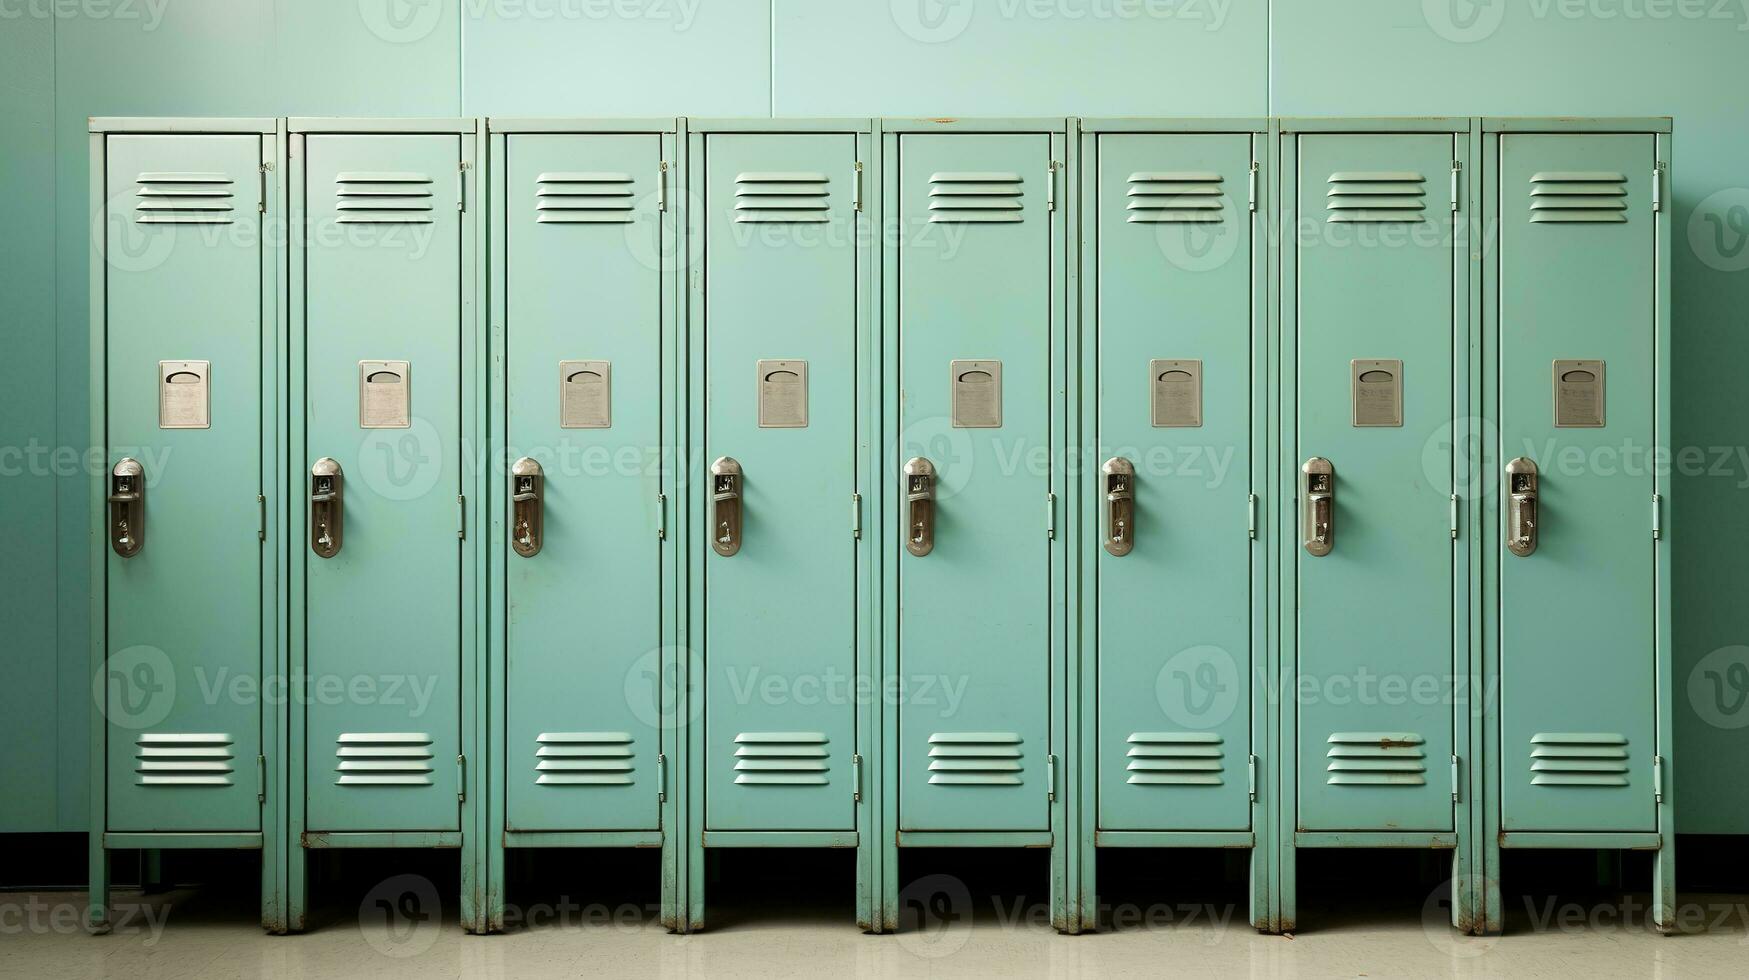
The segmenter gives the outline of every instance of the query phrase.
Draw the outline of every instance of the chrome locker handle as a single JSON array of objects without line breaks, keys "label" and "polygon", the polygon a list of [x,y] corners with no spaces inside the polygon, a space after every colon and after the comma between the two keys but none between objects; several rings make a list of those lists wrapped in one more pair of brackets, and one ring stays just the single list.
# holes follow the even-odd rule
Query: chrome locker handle
[{"label": "chrome locker handle", "polygon": [[1134,503],[1135,469],[1130,461],[1122,457],[1113,457],[1102,464],[1101,471],[1105,491],[1106,513],[1104,548],[1109,554],[1119,557],[1129,554],[1134,547]]},{"label": "chrome locker handle", "polygon": [[1334,470],[1331,461],[1321,457],[1311,457],[1302,465],[1302,530],[1303,546],[1307,553],[1315,557],[1324,557],[1332,551],[1334,540]]},{"label": "chrome locker handle", "polygon": [[341,466],[334,458],[324,457],[312,464],[310,490],[310,529],[312,550],[319,558],[328,559],[338,554],[343,544],[344,516],[344,474]]},{"label": "chrome locker handle", "polygon": [[914,457],[904,464],[906,522],[905,527],[905,545],[907,552],[916,557],[928,556],[933,549],[934,525],[934,499],[937,474],[933,464],[926,458]]},{"label": "chrome locker handle", "polygon": [[1518,557],[1528,557],[1537,549],[1538,491],[1539,472],[1535,462],[1525,457],[1512,459],[1504,468],[1508,495],[1507,536],[1506,545],[1509,552]]},{"label": "chrome locker handle", "polygon": [[107,498],[109,507],[109,533],[112,549],[121,558],[132,558],[140,552],[144,545],[145,489],[142,464],[130,457],[125,457],[115,463],[110,476],[110,491]]},{"label": "chrome locker handle", "polygon": [[543,519],[544,471],[538,462],[528,457],[521,457],[513,464],[511,470],[511,500],[512,508],[511,545],[516,554],[525,558],[533,557],[541,551],[543,538]]},{"label": "chrome locker handle", "polygon": [[743,471],[737,460],[724,456],[711,463],[710,472],[712,483],[712,512],[711,545],[716,554],[726,557],[735,555],[741,547],[743,519],[742,508],[742,493]]}]

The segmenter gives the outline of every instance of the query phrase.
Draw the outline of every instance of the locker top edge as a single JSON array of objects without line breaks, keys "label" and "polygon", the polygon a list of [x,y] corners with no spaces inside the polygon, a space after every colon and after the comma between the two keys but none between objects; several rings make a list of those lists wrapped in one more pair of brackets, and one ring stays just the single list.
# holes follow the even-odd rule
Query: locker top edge
[{"label": "locker top edge", "polygon": [[882,130],[887,133],[957,132],[977,133],[981,132],[998,133],[1033,132],[1067,134],[1072,117],[933,117],[929,118],[886,118],[882,120]]},{"label": "locker top edge", "polygon": [[1672,116],[1651,117],[1482,117],[1483,132],[1528,132],[1643,133],[1671,134],[1673,126]]},{"label": "locker top edge", "polygon": [[575,133],[579,134],[596,133],[604,134],[619,133],[675,133],[679,131],[681,119],[677,117],[629,117],[621,118],[599,117],[494,117],[486,117],[486,132],[491,133]]},{"label": "locker top edge", "polygon": [[115,117],[96,116],[88,118],[88,133],[235,134],[276,134],[278,119],[274,117]]},{"label": "locker top edge", "polygon": [[471,135],[479,131],[480,120],[472,117],[411,117],[407,118],[365,117],[356,118],[338,117],[289,117],[287,130],[292,133],[447,134]]},{"label": "locker top edge", "polygon": [[1080,119],[1080,131],[1087,133],[1110,132],[1164,133],[1266,133],[1269,128],[1269,119],[1264,117],[1091,117]]},{"label": "locker top edge", "polygon": [[689,118],[684,119],[689,133],[783,132],[798,133],[872,133],[874,120],[870,117],[725,118]]},{"label": "locker top edge", "polygon": [[1436,133],[1470,133],[1473,121],[1472,117],[1283,117],[1279,119],[1281,132],[1288,134],[1297,133],[1395,133],[1415,132]]}]

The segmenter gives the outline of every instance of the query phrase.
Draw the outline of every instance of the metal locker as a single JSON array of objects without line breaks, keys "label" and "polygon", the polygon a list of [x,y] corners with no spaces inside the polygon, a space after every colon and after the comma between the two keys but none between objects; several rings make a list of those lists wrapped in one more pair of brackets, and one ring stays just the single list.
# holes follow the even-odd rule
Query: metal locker
[{"label": "metal locker", "polygon": [[[1064,655],[1066,494],[1061,452],[1065,442],[1067,138],[1062,120],[1035,123],[889,122],[885,156],[893,207],[886,220],[898,245],[890,250],[887,342],[893,369],[886,382],[895,413],[888,477],[895,497],[890,514],[898,547],[893,617],[896,645],[888,679],[906,690],[896,709],[898,846],[1051,846],[1061,832]],[[961,698],[945,697],[943,684],[960,685]],[[1059,894],[1053,918],[1065,929]]]},{"label": "metal locker", "polygon": [[[864,725],[864,598],[869,582],[860,524],[866,438],[869,245],[863,182],[868,126],[786,120],[779,126],[694,123],[690,157],[697,242],[688,249],[703,265],[703,280],[695,280],[692,344],[699,410],[691,469],[701,533],[695,544],[695,648],[703,664],[702,709],[688,712],[697,724],[692,787],[702,846],[857,846],[867,814],[861,791]],[[690,927],[702,922],[704,854],[694,855]],[[859,856],[858,915],[866,925],[867,858]]]},{"label": "metal locker", "polygon": [[[504,632],[492,634],[494,687],[503,691],[502,722],[494,727],[503,816],[494,836],[511,846],[660,846],[675,718],[664,697],[674,682],[670,651],[672,575],[667,520],[673,459],[668,403],[675,308],[673,120],[648,125],[493,119],[491,169],[493,322],[504,403],[491,407],[501,428],[493,463],[493,563]],[[504,888],[491,887],[493,928],[502,926]]]},{"label": "metal locker", "polygon": [[291,642],[295,666],[313,692],[293,714],[301,792],[292,815],[304,846],[464,846],[464,922],[472,922],[473,835],[465,832],[466,800],[475,797],[467,770],[479,685],[473,676],[479,569],[474,566],[478,468],[463,453],[478,443],[477,328],[474,321],[475,122],[292,121],[293,222],[305,231],[293,258],[293,398],[291,447],[294,532]]},{"label": "metal locker", "polygon": [[1469,563],[1460,536],[1455,422],[1467,415],[1467,250],[1459,229],[1469,122],[1283,123],[1283,208],[1294,232],[1282,258],[1283,402],[1281,473],[1293,511],[1284,515],[1283,686],[1294,694],[1283,702],[1284,758],[1295,759],[1282,799],[1283,929],[1294,925],[1291,867],[1294,847],[1417,846],[1457,850],[1467,839],[1459,767],[1468,739],[1467,714],[1457,704],[1470,662],[1463,625]]},{"label": "metal locker", "polygon": [[[1254,473],[1261,469],[1258,367],[1252,360],[1263,318],[1262,237],[1253,233],[1262,190],[1263,126],[1199,132],[1172,122],[1086,120],[1081,145],[1087,234],[1083,241],[1083,393],[1091,454],[1081,475],[1087,495],[1080,552],[1091,575],[1084,594],[1093,611],[1085,620],[1081,713],[1084,749],[1079,759],[1095,816],[1083,832],[1099,847],[1253,846],[1261,723],[1253,655],[1264,613]],[[1082,903],[1095,909],[1094,853],[1082,856]],[[1268,888],[1260,881],[1252,921],[1268,924]]]},{"label": "metal locker", "polygon": [[103,469],[94,482],[94,650],[99,711],[93,715],[94,774],[91,827],[93,925],[108,927],[108,848],[255,848],[263,851],[262,922],[269,930],[283,930],[283,890],[273,809],[279,802],[278,702],[270,697],[277,668],[275,551],[278,521],[270,521],[275,374],[277,250],[264,241],[263,228],[279,215],[274,163],[281,141],[276,120],[195,121],[103,119],[91,123],[94,258],[92,270],[93,445],[102,447]]},{"label": "metal locker", "polygon": [[1488,861],[1497,868],[1497,847],[1629,847],[1658,849],[1654,922],[1672,928],[1669,676],[1666,542],[1661,525],[1669,490],[1656,453],[1667,445],[1667,226],[1663,190],[1668,159],[1668,120],[1543,123],[1490,120],[1486,151],[1494,250],[1486,295],[1497,356],[1498,451],[1492,472],[1478,477],[1494,496],[1498,535],[1487,551],[1499,596],[1490,662],[1499,684],[1489,686],[1498,732],[1493,763],[1500,809]]}]

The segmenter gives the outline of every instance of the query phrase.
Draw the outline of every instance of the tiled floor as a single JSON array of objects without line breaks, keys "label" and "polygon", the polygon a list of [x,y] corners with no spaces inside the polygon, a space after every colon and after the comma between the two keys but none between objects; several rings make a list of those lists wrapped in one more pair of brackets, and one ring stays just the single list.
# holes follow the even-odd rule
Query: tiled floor
[{"label": "tiled floor", "polygon": [[1456,937],[1445,927],[1436,903],[1424,914],[1400,909],[1320,909],[1319,928],[1291,937],[1258,936],[1239,915],[1186,906],[1138,908],[1125,928],[1079,937],[1058,936],[1027,912],[994,898],[974,899],[972,915],[893,936],[865,936],[844,921],[842,909],[745,907],[721,918],[719,927],[694,936],[669,936],[643,907],[573,907],[555,903],[528,909],[544,921],[499,937],[470,937],[447,914],[438,919],[409,918],[377,900],[393,888],[366,894],[353,915],[349,902],[330,907],[304,936],[271,937],[258,930],[247,893],[184,889],[150,896],[118,890],[115,933],[91,937],[78,926],[84,896],[74,893],[0,893],[0,977],[45,980],[85,977],[169,980],[265,976],[402,978],[481,977],[709,977],[1037,976],[1162,975],[1279,977],[1404,976],[1631,977],[1743,976],[1749,973],[1749,897],[1690,894],[1682,899],[1700,934],[1664,938],[1647,930],[1634,900],[1562,904],[1519,901],[1507,936],[1479,939]]}]

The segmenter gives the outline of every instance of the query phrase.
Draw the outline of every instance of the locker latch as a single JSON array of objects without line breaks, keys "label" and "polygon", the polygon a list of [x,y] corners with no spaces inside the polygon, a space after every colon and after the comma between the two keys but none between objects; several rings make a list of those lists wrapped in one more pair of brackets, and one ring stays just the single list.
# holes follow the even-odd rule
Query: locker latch
[{"label": "locker latch", "polygon": [[1663,210],[1663,197],[1662,192],[1666,165],[1660,162],[1655,165],[1652,175],[1652,210],[1657,213]]},{"label": "locker latch", "polygon": [[543,514],[544,474],[541,465],[530,457],[521,457],[513,464],[511,470],[511,492],[512,514],[511,545],[516,554],[525,558],[535,557],[541,551],[543,538]]},{"label": "locker latch", "polygon": [[1451,757],[1451,801],[1455,803],[1460,802],[1460,758],[1454,753]]},{"label": "locker latch", "polygon": [[1060,163],[1054,160],[1049,162],[1047,169],[1046,202],[1048,211],[1056,211],[1056,178]]},{"label": "locker latch", "polygon": [[1302,544],[1307,553],[1316,557],[1326,556],[1332,551],[1334,539],[1334,470],[1330,461],[1321,457],[1311,457],[1302,465]]},{"label": "locker latch", "polygon": [[330,457],[323,457],[312,465],[310,478],[309,519],[312,551],[320,558],[329,559],[338,554],[344,543],[344,475],[340,462]]},{"label": "locker latch", "polygon": [[666,540],[666,503],[667,499],[665,493],[657,493],[657,536],[659,540]]},{"label": "locker latch", "polygon": [[1248,756],[1248,792],[1249,802],[1254,803],[1258,801],[1258,783],[1257,778],[1258,758],[1255,754]]},{"label": "locker latch", "polygon": [[666,765],[666,757],[664,753],[658,753],[656,757],[656,780],[658,788],[658,803],[666,803],[667,774]]},{"label": "locker latch", "polygon": [[1127,458],[1113,456],[1102,465],[1101,474],[1104,484],[1106,507],[1104,550],[1115,558],[1127,555],[1133,550],[1135,529],[1135,468]]},{"label": "locker latch", "polygon": [[1461,161],[1453,161],[1451,167],[1451,185],[1450,189],[1451,203],[1451,211],[1456,214],[1460,209],[1460,182],[1462,167]]},{"label": "locker latch", "polygon": [[863,174],[864,170],[862,161],[858,161],[854,164],[853,177],[853,210],[860,213],[863,209]]},{"label": "locker latch", "polygon": [[1518,457],[1508,463],[1505,470],[1507,486],[1507,550],[1516,557],[1527,557],[1536,551],[1538,536],[1538,468],[1535,462],[1525,457]]},{"label": "locker latch", "polygon": [[1258,523],[1258,495],[1250,492],[1247,496],[1247,528],[1248,538],[1253,540],[1257,539]]},{"label": "locker latch", "polygon": [[115,464],[110,477],[109,508],[109,532],[112,549],[121,558],[131,558],[138,554],[143,546],[145,507],[145,489],[142,464],[130,457],[124,457]]},{"label": "locker latch", "polygon": [[862,498],[860,492],[853,492],[851,504],[851,528],[853,538],[858,539],[862,538]]},{"label": "locker latch", "polygon": [[457,212],[466,212],[466,199],[467,173],[470,168],[470,164],[464,160],[458,163],[457,196]]},{"label": "locker latch", "polygon": [[1655,799],[1655,803],[1661,805],[1664,801],[1663,761],[1661,756],[1653,756],[1653,783]]},{"label": "locker latch", "polygon": [[267,175],[272,169],[272,162],[262,162],[258,168],[258,190],[259,194],[257,211],[264,214],[266,209],[267,187]]},{"label": "locker latch", "polygon": [[908,553],[916,557],[928,556],[933,548],[935,467],[927,458],[915,457],[904,463],[903,475],[905,481],[906,503],[905,546]]},{"label": "locker latch", "polygon": [[659,171],[657,180],[658,202],[658,210],[664,212],[668,210],[668,198],[667,191],[669,164],[666,160],[659,162]]},{"label": "locker latch", "polygon": [[1047,754],[1046,761],[1047,802],[1055,802],[1057,781],[1056,772],[1056,754]]},{"label": "locker latch", "polygon": [[1260,164],[1254,160],[1250,165],[1248,180],[1248,210],[1253,213],[1257,212],[1258,205],[1260,170]]},{"label": "locker latch", "polygon": [[712,527],[710,532],[712,549],[720,556],[729,557],[738,553],[742,542],[742,493],[741,489],[743,474],[741,464],[731,457],[724,456],[711,463],[710,472],[712,483]]},{"label": "locker latch", "polygon": [[258,803],[266,803],[266,772],[264,755],[258,755],[256,760],[257,782],[257,795]]},{"label": "locker latch", "polygon": [[466,803],[466,755],[458,755],[456,759],[457,767],[458,803]]},{"label": "locker latch", "polygon": [[862,802],[862,756],[854,753],[851,760],[852,768],[853,802]]}]

